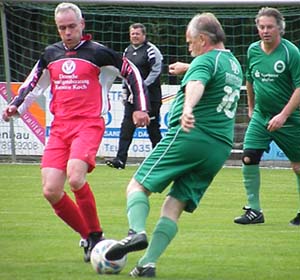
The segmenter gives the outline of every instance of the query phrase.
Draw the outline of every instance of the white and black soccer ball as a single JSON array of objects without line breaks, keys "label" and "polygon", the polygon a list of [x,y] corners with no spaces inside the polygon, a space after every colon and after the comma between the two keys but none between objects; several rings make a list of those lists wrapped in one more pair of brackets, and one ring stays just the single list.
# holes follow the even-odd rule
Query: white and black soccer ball
[{"label": "white and black soccer ball", "polygon": [[125,267],[127,260],[127,255],[126,255],[122,258],[118,260],[110,261],[105,258],[106,251],[113,245],[118,242],[116,240],[110,239],[105,239],[96,244],[91,253],[91,264],[94,270],[99,274],[117,274]]}]

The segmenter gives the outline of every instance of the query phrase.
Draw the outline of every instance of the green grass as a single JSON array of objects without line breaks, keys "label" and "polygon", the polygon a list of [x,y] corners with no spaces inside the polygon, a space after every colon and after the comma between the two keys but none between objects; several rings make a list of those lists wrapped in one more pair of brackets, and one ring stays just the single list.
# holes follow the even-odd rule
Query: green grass
[{"label": "green grass", "polygon": [[[300,228],[289,226],[288,222],[296,213],[298,202],[294,176],[291,170],[269,169],[262,169],[262,183],[261,198],[266,220],[264,225],[241,226],[233,223],[233,218],[241,213],[241,207],[246,203],[240,168],[224,168],[215,179],[195,213],[191,214],[183,214],[179,223],[179,232],[167,250],[160,259],[157,265],[157,278],[177,280],[199,279],[204,280],[271,280],[300,279]],[[91,265],[82,262],[82,251],[78,246],[79,237],[54,215],[51,208],[42,196],[39,165],[8,165],[2,164],[0,168],[0,280],[73,280],[108,279],[117,280],[128,279],[128,273],[142,254],[142,252],[131,253],[128,257],[128,263],[120,275],[97,275],[92,269]],[[116,170],[100,165],[87,177],[95,193],[99,213],[107,238],[119,239],[125,236],[128,229],[125,211],[125,187],[137,167],[128,167],[124,170]],[[147,224],[147,230],[150,235],[160,212],[160,207],[165,195],[154,194],[151,198],[151,211]]]}]

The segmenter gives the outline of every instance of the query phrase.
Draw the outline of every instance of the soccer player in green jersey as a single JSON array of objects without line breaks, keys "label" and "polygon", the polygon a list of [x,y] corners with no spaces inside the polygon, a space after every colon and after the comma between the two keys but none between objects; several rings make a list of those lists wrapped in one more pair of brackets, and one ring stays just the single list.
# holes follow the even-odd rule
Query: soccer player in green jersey
[{"label": "soccer player in green jersey", "polygon": [[145,228],[146,221],[149,211],[149,195],[154,192],[162,192],[171,184],[170,188],[161,210],[161,215],[154,229],[149,246],[144,255],[138,262],[136,267],[129,273],[133,277],[155,277],[155,264],[177,233],[177,223],[182,211],[192,212],[196,209],[207,188],[230,154],[233,142],[233,135],[235,116],[243,76],[240,64],[230,51],[224,48],[225,34],[217,18],[211,12],[194,16],[188,25],[186,33],[186,39],[193,60],[181,82],[181,86],[169,112],[169,128],[167,133],[143,162],[134,175],[127,188],[127,215],[130,229],[127,237],[110,248],[106,254],[106,259],[113,260],[121,258],[127,253],[147,248],[148,244]]},{"label": "soccer player in green jersey", "polygon": [[[259,165],[263,152],[269,150],[269,146],[272,140],[279,146],[291,162],[292,168],[296,176],[298,189],[300,194],[300,113],[299,109],[300,99],[300,56],[298,48],[288,40],[282,38],[285,28],[285,22],[283,17],[277,9],[267,7],[260,9],[256,17],[256,25],[261,40],[253,43],[248,47],[246,78],[246,84],[248,100],[248,114],[251,119],[245,135],[242,160],[243,162],[243,169],[244,183],[247,195],[248,205],[244,207],[245,213],[239,217],[235,218],[234,222],[240,224],[251,224],[264,223],[264,216],[261,209],[259,196],[260,182],[260,176]],[[300,207],[295,218],[290,221],[290,224],[299,226],[300,222]]]}]

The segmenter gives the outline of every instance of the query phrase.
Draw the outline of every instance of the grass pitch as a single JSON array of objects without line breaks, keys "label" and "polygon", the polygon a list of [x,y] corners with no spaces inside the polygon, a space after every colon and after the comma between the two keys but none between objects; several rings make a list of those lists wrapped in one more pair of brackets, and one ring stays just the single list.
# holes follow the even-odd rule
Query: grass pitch
[{"label": "grass pitch", "polygon": [[[167,250],[162,256],[157,264],[157,279],[186,280],[190,279],[205,280],[281,280],[285,279],[298,280],[300,276],[300,227],[288,226],[289,220],[295,216],[298,205],[298,197],[295,184],[296,180],[291,170],[269,169],[261,169],[262,180],[261,199],[266,221],[263,225],[240,226],[233,223],[233,218],[242,213],[241,207],[246,203],[240,168],[224,168],[216,177],[195,213],[191,214],[183,214],[179,223],[179,232]],[[129,255],[127,265],[119,275],[97,275],[92,269],[91,265],[83,262],[82,250],[78,246],[79,236],[54,215],[51,208],[42,196],[39,165],[4,165],[0,166],[0,280],[80,280],[105,279],[118,280],[129,279],[128,273],[142,254],[142,252],[136,252]],[[125,206],[125,190],[128,182],[136,169],[134,166],[121,170],[112,169],[100,164],[87,178],[95,193],[99,215],[107,238],[119,239],[124,237],[128,230]],[[150,198],[151,210],[147,225],[149,238],[159,214],[164,195],[155,194]],[[67,185],[66,190],[70,193]]]}]

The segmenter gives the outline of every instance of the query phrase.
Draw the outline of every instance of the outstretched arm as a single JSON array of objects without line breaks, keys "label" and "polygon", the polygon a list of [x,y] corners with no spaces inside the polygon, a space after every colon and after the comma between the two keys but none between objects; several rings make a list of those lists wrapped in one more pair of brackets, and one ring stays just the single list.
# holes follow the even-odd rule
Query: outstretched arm
[{"label": "outstretched arm", "polygon": [[194,129],[195,120],[193,112],[193,109],[200,100],[203,94],[205,87],[200,81],[189,81],[186,86],[185,89],[185,98],[182,115],[181,118],[181,124],[182,128],[185,132],[189,132],[193,127]]},{"label": "outstretched arm", "polygon": [[49,86],[50,82],[49,80],[48,71],[43,71],[40,60],[39,60],[34,67],[31,72],[22,85],[19,89],[18,94],[3,111],[2,115],[3,121],[9,121],[10,117],[19,115],[24,113],[37,97]]},{"label": "outstretched arm", "polygon": [[125,57],[123,57],[123,62],[121,74],[126,80],[129,89],[133,94],[134,101],[133,103],[135,107],[135,111],[133,115],[133,121],[137,127],[141,127],[149,125],[150,119],[148,113],[150,109],[150,105],[147,88],[145,85],[138,69],[134,64]]},{"label": "outstretched arm", "polygon": [[180,62],[176,62],[174,63],[169,65],[169,73],[173,75],[181,75],[185,73],[188,69],[190,65],[191,64]]}]

